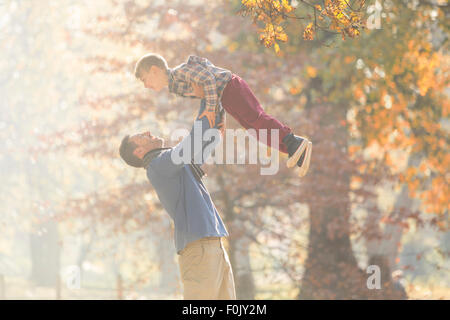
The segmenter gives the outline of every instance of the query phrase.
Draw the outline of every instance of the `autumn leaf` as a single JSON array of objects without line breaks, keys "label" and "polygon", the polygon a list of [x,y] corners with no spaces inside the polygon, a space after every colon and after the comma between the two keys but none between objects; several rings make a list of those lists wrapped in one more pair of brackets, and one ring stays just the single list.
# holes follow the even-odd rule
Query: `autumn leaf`
[{"label": "autumn leaf", "polygon": [[276,53],[279,53],[280,49],[279,45],[276,43],[274,45],[274,49]]},{"label": "autumn leaf", "polygon": [[315,68],[311,66],[307,66],[306,68],[306,72],[308,76],[308,77],[313,78],[315,78],[317,76],[317,72],[316,68]]},{"label": "autumn leaf", "polygon": [[306,40],[313,40],[315,32],[313,28],[313,24],[312,22],[308,24],[303,33],[303,38]]}]

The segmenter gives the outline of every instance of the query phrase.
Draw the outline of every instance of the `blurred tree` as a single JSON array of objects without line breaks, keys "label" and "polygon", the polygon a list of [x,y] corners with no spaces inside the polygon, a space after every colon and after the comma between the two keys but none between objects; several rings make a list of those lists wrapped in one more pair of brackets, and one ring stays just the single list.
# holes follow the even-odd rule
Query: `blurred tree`
[{"label": "blurred tree", "polygon": [[[34,284],[50,286],[56,285],[59,271],[59,238],[57,222],[48,218],[52,216],[53,209],[49,202],[57,198],[53,191],[59,187],[55,175],[49,168],[52,164],[51,158],[39,160],[28,153],[29,148],[39,143],[33,134],[40,131],[43,122],[52,123],[53,119],[42,120],[39,114],[47,114],[55,110],[54,105],[60,103],[63,99],[65,88],[55,84],[56,78],[51,82],[46,82],[60,70],[58,65],[48,65],[57,53],[52,47],[45,47],[43,34],[56,40],[58,34],[41,18],[40,13],[45,5],[35,6],[25,2],[6,1],[0,4],[2,12],[2,34],[0,40],[2,47],[0,68],[2,76],[0,90],[2,98],[2,117],[0,122],[2,142],[0,162],[2,179],[5,183],[2,188],[2,208],[5,213],[2,218],[5,222],[4,235],[9,235],[6,241],[19,240],[16,235],[27,234],[29,238],[26,244],[30,250],[23,250],[21,244],[10,243],[10,247],[17,246],[20,250],[8,252],[9,261],[14,261],[19,256],[30,252],[31,264],[30,277]],[[15,269],[16,275],[21,274],[25,269],[23,265]]]},{"label": "blurred tree", "polygon": [[[306,71],[313,79],[306,85],[292,88],[292,93],[307,98],[306,105],[317,104],[313,109],[316,114],[320,108],[327,108],[319,127],[321,132],[330,128],[328,137],[323,140],[314,135],[312,140],[315,144],[312,169],[308,177],[321,186],[322,195],[330,194],[338,197],[340,201],[328,202],[328,207],[319,202],[309,202],[311,223],[309,253],[300,293],[300,298],[346,298],[366,296],[362,274],[358,269],[352,253],[349,239],[350,231],[348,223],[350,209],[349,197],[355,185],[374,184],[366,179],[362,180],[348,171],[348,159],[353,159],[357,170],[369,177],[393,176],[407,188],[410,197],[421,199],[422,209],[437,216],[431,222],[441,230],[448,230],[448,221],[444,218],[448,209],[449,184],[444,179],[448,165],[448,135],[442,125],[442,120],[448,116],[448,95],[444,90],[448,85],[448,57],[443,50],[448,39],[448,25],[444,24],[448,16],[448,5],[444,2],[410,1],[386,2],[382,5],[386,19],[382,20],[382,28],[370,30],[351,42],[332,47],[327,46],[307,45],[298,39],[298,29],[294,22],[284,28],[292,41],[286,44],[285,56],[304,50],[305,45],[310,49],[308,55],[313,61]],[[412,162],[404,169],[399,169],[392,152],[397,150],[406,151],[409,155],[424,154],[421,164],[417,166]],[[408,218],[419,218],[403,200],[401,209],[397,206],[392,220],[401,225]],[[322,142],[327,142],[327,158],[334,163],[326,168],[320,158]],[[362,156],[371,149],[369,163],[362,161]],[[330,178],[327,183],[317,178],[325,174]],[[302,8],[298,8],[297,14],[304,12]],[[385,174],[382,170],[386,167],[390,169]],[[310,111],[310,120],[315,117]],[[366,201],[366,197],[356,201]]]},{"label": "blurred tree", "polygon": [[[296,133],[309,136],[315,145],[310,171],[300,182],[293,172],[283,168],[276,176],[265,177],[249,166],[216,166],[209,168],[208,183],[230,230],[230,256],[235,270],[245,270],[236,281],[239,286],[238,297],[255,297],[255,285],[248,267],[249,262],[248,237],[260,246],[269,246],[261,231],[272,228],[269,240],[294,239],[290,231],[303,225],[292,205],[300,203],[308,203],[310,232],[304,273],[300,276],[299,265],[303,260],[303,249],[296,240],[284,256],[275,257],[283,262],[283,269],[299,288],[300,298],[344,299],[372,297],[366,286],[367,274],[358,267],[350,241],[352,230],[350,219],[353,205],[359,205],[374,197],[373,186],[387,177],[394,177],[418,195],[419,188],[423,187],[415,170],[397,168],[391,152],[397,150],[426,155],[423,174],[434,178],[430,188],[422,191],[424,204],[433,205],[434,223],[442,229],[448,228],[442,214],[447,208],[448,185],[443,179],[448,162],[445,152],[448,142],[439,121],[448,115],[448,107],[443,90],[447,82],[442,40],[430,47],[429,29],[436,21],[438,30],[444,30],[444,11],[440,4],[419,3],[416,8],[403,1],[386,8],[389,18],[383,21],[383,29],[362,33],[357,41],[341,43],[338,47],[329,46],[330,33],[317,28],[313,42],[305,40],[294,20],[284,21],[283,31],[290,38],[275,56],[262,50],[249,32],[258,30],[234,14],[242,7],[239,1],[201,4],[172,1],[147,3],[139,1],[106,1],[105,13],[84,25],[84,32],[111,49],[100,49],[87,58],[92,76],[109,85],[102,88],[102,92],[89,92],[83,96],[81,108],[91,118],[72,131],[74,137],[61,133],[57,136],[66,142],[63,146],[81,148],[83,154],[111,164],[108,170],[130,172],[123,163],[110,161],[118,158],[117,148],[123,135],[146,126],[167,136],[179,125],[189,126],[198,101],[149,94],[136,85],[132,73],[135,62],[140,55],[150,51],[163,54],[171,67],[180,64],[190,53],[205,56],[215,64],[232,70],[245,78],[266,110],[292,126]],[[101,223],[118,232],[130,232],[130,226],[142,230],[157,222],[158,205],[154,193],[147,194],[150,189],[141,171],[136,170],[117,186],[109,187],[98,194],[81,199],[75,199],[69,204],[75,215],[95,216]],[[274,208],[273,217],[248,217],[253,208]],[[400,223],[416,214],[409,210],[403,210]],[[300,16],[311,8],[300,6],[294,12]],[[284,223],[269,225],[270,218]],[[243,229],[243,220],[249,224]]]}]

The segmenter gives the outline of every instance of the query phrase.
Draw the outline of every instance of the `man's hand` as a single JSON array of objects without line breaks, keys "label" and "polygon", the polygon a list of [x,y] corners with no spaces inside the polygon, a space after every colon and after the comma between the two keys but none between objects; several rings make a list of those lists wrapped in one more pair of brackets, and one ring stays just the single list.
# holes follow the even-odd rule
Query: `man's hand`
[{"label": "man's hand", "polygon": [[193,90],[192,92],[184,94],[187,96],[191,96],[196,97],[202,99],[205,97],[204,91],[202,86],[199,85],[194,83],[191,83]]},{"label": "man's hand", "polygon": [[219,121],[218,122],[217,127],[220,131],[223,137],[224,135],[225,126],[226,114],[224,109],[221,110],[223,111],[220,111]]}]

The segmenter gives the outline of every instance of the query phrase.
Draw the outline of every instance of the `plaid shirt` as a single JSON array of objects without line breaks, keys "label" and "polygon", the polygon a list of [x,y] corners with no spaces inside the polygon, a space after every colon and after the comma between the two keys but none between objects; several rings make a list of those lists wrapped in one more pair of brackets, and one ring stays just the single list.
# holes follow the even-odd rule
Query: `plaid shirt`
[{"label": "plaid shirt", "polygon": [[[196,98],[191,96],[184,95],[193,91],[191,83],[194,83],[202,87],[204,91],[206,103],[206,112],[212,113],[223,112],[220,100],[221,96],[226,85],[231,79],[232,75],[231,71],[214,66],[212,63],[205,58],[190,55],[186,63],[184,63],[172,69],[169,69],[169,91],[178,95],[185,97]],[[208,117],[211,127],[215,127],[214,119],[216,118],[212,116]]]}]

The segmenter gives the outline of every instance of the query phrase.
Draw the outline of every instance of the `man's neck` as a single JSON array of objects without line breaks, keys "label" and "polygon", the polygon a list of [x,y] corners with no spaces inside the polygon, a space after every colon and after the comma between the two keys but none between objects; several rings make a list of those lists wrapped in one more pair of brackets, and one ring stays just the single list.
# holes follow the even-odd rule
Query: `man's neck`
[{"label": "man's neck", "polygon": [[160,154],[161,152],[171,148],[160,147],[162,148],[156,148],[149,151],[145,154],[142,160],[143,162],[143,168],[146,169],[152,160]]}]

